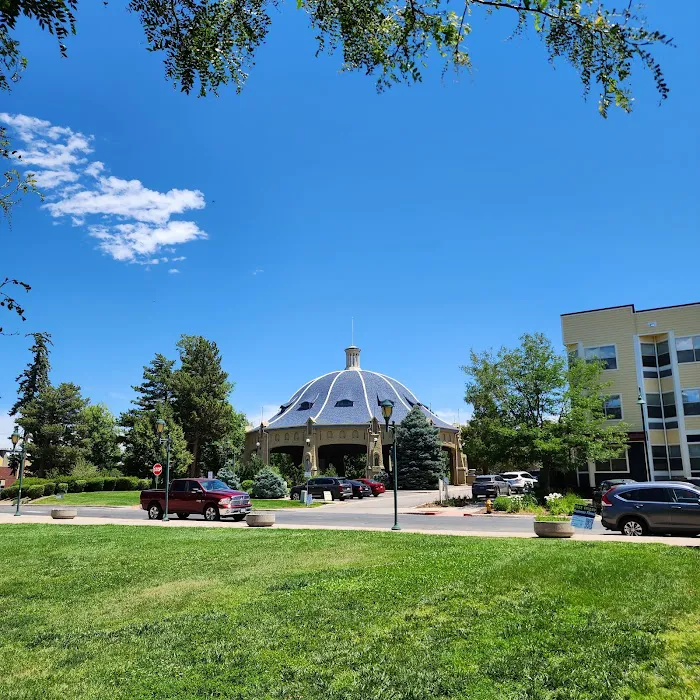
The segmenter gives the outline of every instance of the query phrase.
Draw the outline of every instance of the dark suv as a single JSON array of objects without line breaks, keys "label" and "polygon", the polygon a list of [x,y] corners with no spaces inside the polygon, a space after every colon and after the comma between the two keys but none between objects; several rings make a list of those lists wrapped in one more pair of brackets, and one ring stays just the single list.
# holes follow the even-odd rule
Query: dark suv
[{"label": "dark suv", "polygon": [[700,534],[700,489],[685,482],[644,482],[615,486],[602,496],[602,525],[608,530],[618,530],[628,536],[639,536],[651,533],[680,533],[695,536]]},{"label": "dark suv", "polygon": [[482,496],[487,497],[495,497],[501,495],[511,495],[512,489],[508,481],[499,475],[483,475],[477,476],[472,486],[472,494],[475,499]]},{"label": "dark suv", "polygon": [[353,498],[353,488],[349,481],[342,478],[334,477],[317,477],[311,479],[305,484],[294,486],[290,491],[290,496],[292,500],[300,500],[301,490],[308,490],[314,497],[323,499],[324,493],[326,491],[330,492],[334,500],[344,500],[347,498]]},{"label": "dark suv", "polygon": [[599,485],[594,488],[592,495],[592,504],[596,507],[596,511],[599,515],[602,510],[602,495],[612,488],[612,487],[625,484],[636,483],[636,480],[632,479],[610,479],[602,481]]}]

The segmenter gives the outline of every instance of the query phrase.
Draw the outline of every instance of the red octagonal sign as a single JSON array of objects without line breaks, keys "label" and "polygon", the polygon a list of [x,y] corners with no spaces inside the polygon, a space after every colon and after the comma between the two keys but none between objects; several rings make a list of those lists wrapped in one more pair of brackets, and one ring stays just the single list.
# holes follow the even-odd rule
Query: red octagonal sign
[{"label": "red octagonal sign", "polygon": [[161,463],[157,463],[153,466],[152,471],[155,476],[159,476],[162,473],[163,469]]}]

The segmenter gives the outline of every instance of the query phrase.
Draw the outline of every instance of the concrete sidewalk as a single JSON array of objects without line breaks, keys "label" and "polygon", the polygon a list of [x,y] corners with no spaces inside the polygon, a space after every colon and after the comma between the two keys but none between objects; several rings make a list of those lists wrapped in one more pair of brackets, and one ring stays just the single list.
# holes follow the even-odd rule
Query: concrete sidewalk
[{"label": "concrete sidewalk", "polygon": [[[72,520],[54,520],[47,516],[25,515],[18,517],[3,512],[0,516],[0,525],[33,524],[86,526],[93,525],[117,525],[170,528],[177,527],[249,529],[245,522],[240,523],[224,521],[213,522],[180,520],[171,520],[167,522],[147,520],[129,520],[80,516]],[[628,537],[617,534],[582,534],[575,534],[571,540],[591,542],[624,542],[630,544],[663,544],[673,546],[700,547],[700,538],[651,536],[645,537]],[[518,532],[478,531],[466,529],[423,530],[419,524],[408,527],[402,527],[401,533],[479,537],[511,537],[523,539],[537,538],[534,532],[530,533]],[[386,528],[363,526],[336,526],[319,524],[315,525],[305,524],[296,525],[290,524],[275,524],[274,529],[330,530],[345,531],[363,531],[384,532],[391,531]]]}]

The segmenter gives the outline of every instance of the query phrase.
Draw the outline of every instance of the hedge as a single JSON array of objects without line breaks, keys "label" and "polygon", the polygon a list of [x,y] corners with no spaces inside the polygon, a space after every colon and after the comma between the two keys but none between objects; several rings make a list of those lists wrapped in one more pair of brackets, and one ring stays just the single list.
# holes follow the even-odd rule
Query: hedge
[{"label": "hedge", "polygon": [[136,477],[117,477],[115,485],[115,491],[122,491],[133,490],[137,489],[139,479]]},{"label": "hedge", "polygon": [[73,493],[82,493],[85,489],[86,481],[77,479],[68,482],[68,492]]},{"label": "hedge", "polygon": [[31,485],[23,489],[23,496],[27,495],[26,496],[31,499],[35,499],[40,498],[44,496],[44,485]]},{"label": "hedge", "polygon": [[117,479],[116,477],[104,477],[104,485],[103,490],[107,491],[111,491],[115,490],[115,487]]},{"label": "hedge", "polygon": [[140,491],[145,490],[151,488],[151,480],[146,478],[147,479],[141,478],[143,479],[138,479],[137,488]]},{"label": "hedge", "polygon": [[102,491],[104,488],[104,479],[100,478],[93,478],[86,480],[85,491],[88,492]]},{"label": "hedge", "polygon": [[44,495],[47,496],[53,495],[55,492],[57,485],[55,482],[49,482],[43,485],[44,491]]},{"label": "hedge", "polygon": [[252,489],[254,485],[254,480],[253,480],[247,479],[249,480],[244,480],[241,485],[242,490],[246,492],[250,492]]},{"label": "hedge", "polygon": [[64,494],[68,492],[68,483],[62,482],[60,482],[56,484],[56,493],[60,493]]},{"label": "hedge", "polygon": [[14,485],[5,488],[0,491],[0,499],[5,500],[5,499],[14,500],[17,498],[18,490],[19,492],[19,487]]}]

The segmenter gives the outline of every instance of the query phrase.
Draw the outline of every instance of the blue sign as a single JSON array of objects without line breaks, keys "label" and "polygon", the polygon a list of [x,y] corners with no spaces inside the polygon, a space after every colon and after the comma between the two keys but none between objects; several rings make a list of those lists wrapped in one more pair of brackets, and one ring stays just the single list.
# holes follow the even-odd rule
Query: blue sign
[{"label": "blue sign", "polygon": [[591,530],[592,528],[596,513],[595,507],[591,505],[576,504],[571,521],[571,525],[575,528],[586,529]]}]

